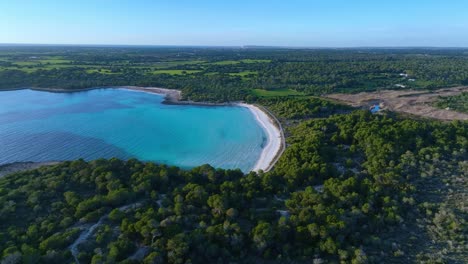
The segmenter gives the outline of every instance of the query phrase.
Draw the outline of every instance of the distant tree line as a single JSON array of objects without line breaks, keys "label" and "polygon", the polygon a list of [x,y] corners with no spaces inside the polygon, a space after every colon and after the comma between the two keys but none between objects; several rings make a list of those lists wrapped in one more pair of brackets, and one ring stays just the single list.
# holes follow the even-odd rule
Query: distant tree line
[{"label": "distant tree line", "polygon": [[[463,49],[344,49],[340,50],[322,49],[312,49],[210,48],[137,48],[49,47],[1,47],[0,60],[0,89],[23,87],[37,87],[74,89],[101,86],[135,85],[144,86],[158,86],[182,90],[187,99],[198,101],[214,101],[219,102],[258,99],[251,93],[252,89],[292,89],[310,95],[318,95],[337,92],[350,92],[371,91],[379,89],[398,89],[402,87],[418,89],[429,89],[461,85],[468,85],[468,53]],[[25,65],[12,67],[15,62],[34,61],[30,58],[53,55],[71,61],[60,65],[68,67],[49,67]],[[175,70],[196,70],[200,72],[176,75],[168,74],[153,74],[154,69]],[[104,69],[112,72],[93,71],[89,69]],[[235,75],[247,71],[245,76]]]}]

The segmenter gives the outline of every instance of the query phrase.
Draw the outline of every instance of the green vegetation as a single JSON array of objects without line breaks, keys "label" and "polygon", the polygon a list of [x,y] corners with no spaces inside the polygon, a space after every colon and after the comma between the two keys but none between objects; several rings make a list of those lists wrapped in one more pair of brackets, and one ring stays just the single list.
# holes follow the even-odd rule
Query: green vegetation
[{"label": "green vegetation", "polygon": [[465,92],[459,95],[446,97],[439,97],[437,101],[435,102],[435,106],[443,109],[448,108],[452,110],[461,112],[468,113],[468,92]]},{"label": "green vegetation", "polygon": [[[267,261],[282,263],[289,262],[396,263],[421,262],[426,263],[467,262],[465,236],[467,228],[463,196],[466,189],[468,136],[468,123],[457,122],[445,123],[404,119],[387,114],[372,115],[367,110],[329,116],[333,103],[310,98],[284,100],[270,99],[268,104],[283,115],[302,119],[299,123],[288,127],[288,147],[272,172],[243,174],[238,170],[220,170],[206,165],[186,171],[177,168],[134,160],[122,161],[116,159],[87,162],[80,160],[11,175],[0,179],[0,250],[4,261],[16,260],[31,263],[70,263],[73,259],[69,248],[79,233],[92,224],[99,223],[92,235],[78,246],[77,256],[81,263],[195,263],[232,262],[255,263]],[[136,252],[142,252],[141,259],[128,259]],[[312,110],[304,112],[304,105],[310,106]],[[311,115],[324,117],[308,119]]]},{"label": "green vegetation", "polygon": [[300,97],[288,98],[288,100],[284,100],[284,98],[279,97],[277,98],[268,98],[259,100],[258,103],[267,107],[276,114],[275,115],[286,122],[293,120],[300,120],[321,117],[327,117],[333,114],[344,113],[351,112],[352,108],[347,106],[331,102],[332,101],[311,97]]},{"label": "green vegetation", "polygon": [[244,59],[240,60],[240,62],[245,63],[270,63],[271,61],[272,60],[264,59]]},{"label": "green vegetation", "polygon": [[150,47],[17,47],[1,46],[0,51],[0,89],[7,89],[19,87],[40,87],[70,89],[124,85],[168,87],[182,90],[186,99],[197,101],[209,101],[220,102],[246,100],[253,101],[264,96],[301,95],[319,95],[337,92],[350,93],[383,89],[398,89],[397,84],[414,89],[430,89],[468,84],[468,52],[464,49],[352,49],[334,50],[320,49],[236,48],[224,49],[212,48]]},{"label": "green vegetation", "polygon": [[259,97],[275,97],[290,96],[294,96],[305,95],[301,92],[295,91],[296,90],[286,89],[267,90],[259,89],[253,89],[252,92],[255,95]]},{"label": "green vegetation", "polygon": [[240,62],[241,61],[228,60],[226,61],[220,61],[210,63],[213,65],[230,65],[239,64]]},{"label": "green vegetation", "polygon": [[91,73],[106,74],[116,74],[111,72],[113,71],[106,69],[88,69],[87,68],[86,73]]},{"label": "green vegetation", "polygon": [[217,65],[231,65],[243,63],[267,63],[271,62],[271,60],[259,59],[242,59],[240,60],[229,60],[213,62],[210,64]]},{"label": "green vegetation", "polygon": [[[393,113],[384,112],[374,115],[313,96],[325,93],[371,91],[401,84],[414,89],[443,87],[468,84],[468,53],[463,49],[370,49],[342,50],[175,48],[49,47],[1,47],[0,51],[0,89],[31,86],[73,89],[101,86],[155,86],[181,89],[186,100],[220,102],[244,100],[265,106],[281,119],[287,138],[287,147],[272,171],[244,174],[238,170],[221,170],[205,165],[189,170],[133,160],[69,161],[56,165],[10,175],[0,179],[0,260],[4,263],[72,263],[75,257],[82,263],[407,263],[467,263],[466,236],[468,232],[466,202],[468,167],[468,122],[449,123],[407,119]],[[439,99],[436,105],[464,111],[468,97],[465,93],[459,96]],[[92,226],[96,228],[75,248],[71,245]]]},{"label": "green vegetation", "polygon": [[243,71],[241,72],[233,73],[229,73],[229,75],[233,76],[248,77],[252,75],[256,75],[259,73],[255,71]]},{"label": "green vegetation", "polygon": [[180,75],[191,74],[200,72],[202,71],[196,70],[157,70],[152,73],[154,74],[163,74],[176,75]]}]

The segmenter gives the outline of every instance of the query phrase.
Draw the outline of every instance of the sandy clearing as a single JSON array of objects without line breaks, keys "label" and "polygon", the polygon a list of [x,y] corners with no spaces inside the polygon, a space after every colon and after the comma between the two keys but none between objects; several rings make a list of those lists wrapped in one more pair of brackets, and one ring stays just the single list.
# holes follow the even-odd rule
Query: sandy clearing
[{"label": "sandy clearing", "polygon": [[432,104],[439,96],[443,97],[457,95],[463,92],[468,92],[468,87],[454,87],[452,88],[447,88],[431,91],[423,90],[419,91],[409,90],[385,90],[374,92],[364,92],[356,94],[334,94],[326,95],[326,97],[340,101],[353,106],[370,106],[371,104],[380,103],[382,104],[382,109],[430,118],[441,120],[468,120],[468,114],[450,110],[435,108]]}]

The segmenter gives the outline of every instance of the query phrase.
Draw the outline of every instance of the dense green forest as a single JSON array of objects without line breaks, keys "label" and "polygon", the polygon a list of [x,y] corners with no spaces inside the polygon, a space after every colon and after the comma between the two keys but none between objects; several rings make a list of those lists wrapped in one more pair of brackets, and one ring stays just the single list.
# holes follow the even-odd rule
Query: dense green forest
[{"label": "dense green forest", "polygon": [[251,101],[271,91],[290,91],[284,95],[293,94],[320,95],[325,93],[371,91],[379,89],[400,89],[404,88],[426,89],[463,85],[468,85],[468,53],[466,49],[289,49],[253,47],[235,48],[172,47],[120,47],[20,46],[1,46],[0,51],[0,89],[7,89],[23,87],[61,88],[72,89],[107,86],[120,86],[127,85],[164,87],[182,90],[185,99],[197,101],[215,101],[219,102],[243,100]]},{"label": "dense green forest", "polygon": [[437,101],[435,102],[435,106],[443,109],[448,108],[452,109],[453,110],[461,112],[468,113],[468,93],[465,92],[459,95],[444,97],[439,97]]},{"label": "dense green forest", "polygon": [[289,98],[286,100],[280,97],[274,97],[272,98],[266,98],[260,99],[256,102],[267,107],[278,117],[282,119],[285,122],[296,120],[301,120],[313,118],[329,116],[333,114],[350,112],[353,108],[326,100],[314,97],[301,97]]},{"label": "dense green forest", "polygon": [[[353,111],[316,98],[280,100],[273,98],[263,101],[280,117],[295,121],[288,125],[287,149],[272,171],[244,174],[240,171],[216,169],[206,165],[189,170],[133,160],[123,161],[115,159],[86,162],[79,160],[10,175],[0,179],[0,253],[5,263],[73,263],[73,250],[80,263],[296,263],[466,263],[467,212],[465,208],[468,170],[468,122],[443,123],[434,121],[406,119],[391,113],[373,115],[366,111]],[[92,225],[94,229],[82,243],[73,248],[74,241]]]}]

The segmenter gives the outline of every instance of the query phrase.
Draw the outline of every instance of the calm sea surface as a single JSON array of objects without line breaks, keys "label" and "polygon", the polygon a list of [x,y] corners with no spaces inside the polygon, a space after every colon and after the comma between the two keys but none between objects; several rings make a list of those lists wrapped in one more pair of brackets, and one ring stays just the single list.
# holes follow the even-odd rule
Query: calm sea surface
[{"label": "calm sea surface", "polygon": [[28,90],[6,91],[0,93],[0,165],[18,161],[34,161],[69,160],[81,158],[88,160],[116,157],[124,159],[135,158],[188,168],[208,163],[215,167],[228,168],[239,168],[246,172],[253,167],[260,156],[266,135],[249,110],[241,107],[210,107],[183,105],[162,105],[163,96],[121,89],[100,89],[90,91],[70,93],[53,93]]}]

